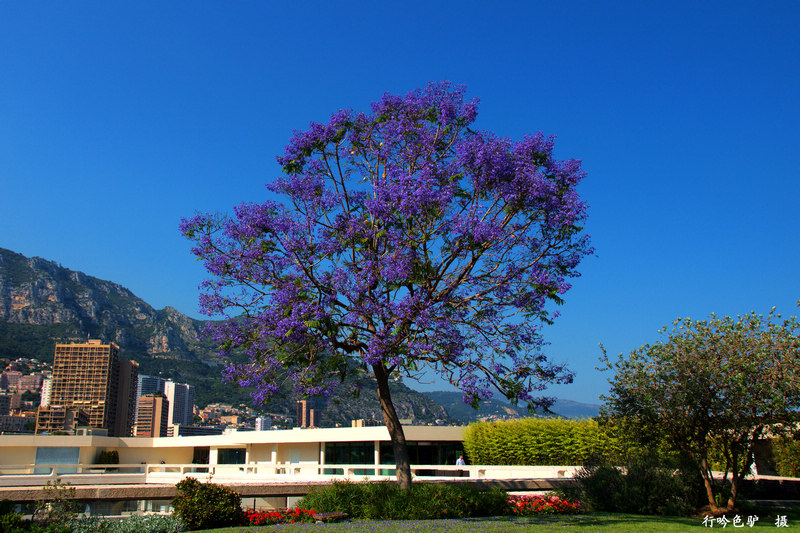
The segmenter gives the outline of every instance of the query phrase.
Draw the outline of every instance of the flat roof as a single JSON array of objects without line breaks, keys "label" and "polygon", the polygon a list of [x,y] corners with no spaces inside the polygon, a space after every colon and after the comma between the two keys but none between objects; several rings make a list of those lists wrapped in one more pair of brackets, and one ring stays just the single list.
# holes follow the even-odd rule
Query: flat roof
[{"label": "flat roof", "polygon": [[[113,437],[94,435],[0,435],[0,447],[87,447],[132,448],[205,447],[228,447],[255,444],[334,442],[390,441],[389,432],[385,426],[371,426],[373,427],[313,428],[233,432],[222,435],[207,435],[149,438],[145,437]],[[466,426],[404,426],[406,441],[422,442],[462,441]]]}]

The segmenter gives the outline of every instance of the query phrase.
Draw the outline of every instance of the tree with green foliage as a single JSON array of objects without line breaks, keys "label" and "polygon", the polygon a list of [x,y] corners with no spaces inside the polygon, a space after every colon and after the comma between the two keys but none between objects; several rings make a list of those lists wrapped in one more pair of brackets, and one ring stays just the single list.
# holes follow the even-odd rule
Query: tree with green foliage
[{"label": "tree with green foliage", "polygon": [[175,515],[179,517],[189,530],[209,529],[241,525],[245,523],[244,513],[241,507],[241,496],[230,488],[212,483],[202,483],[194,478],[188,477],[176,485],[177,494],[172,503]]},{"label": "tree with green foliage", "polygon": [[[754,463],[754,444],[761,438],[789,433],[797,422],[800,405],[800,326],[794,317],[784,321],[773,309],[767,317],[753,313],[743,316],[719,318],[712,314],[708,320],[679,319],[674,322],[672,331],[662,330],[666,337],[663,341],[637,349],[612,364],[605,354],[603,359],[608,368],[614,371],[609,394],[604,397],[603,415],[612,418],[626,418],[646,428],[658,427],[675,451],[687,454],[698,464],[704,483],[709,505],[713,511],[732,510],[735,506],[741,483]],[[720,501],[720,488],[712,473],[713,453],[721,449],[725,481],[730,473],[730,495],[726,502]]]},{"label": "tree with green foliage", "polygon": [[55,480],[47,482],[43,489],[45,495],[43,500],[37,501],[33,516],[33,520],[51,524],[64,524],[75,517],[81,506],[77,501],[75,488],[68,482],[62,482],[60,478],[56,478]]}]

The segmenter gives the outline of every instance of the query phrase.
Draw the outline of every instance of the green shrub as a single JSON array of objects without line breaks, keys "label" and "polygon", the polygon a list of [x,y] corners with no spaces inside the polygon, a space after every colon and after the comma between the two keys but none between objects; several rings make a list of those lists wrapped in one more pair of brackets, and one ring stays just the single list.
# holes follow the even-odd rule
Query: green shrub
[{"label": "green shrub", "polygon": [[409,490],[401,490],[396,483],[388,481],[365,483],[355,483],[344,481],[336,481],[328,486],[314,487],[303,499],[298,502],[298,506],[305,509],[313,509],[318,512],[343,512],[352,518],[373,519],[401,519],[410,520],[488,516],[495,516],[510,513],[507,493],[499,489],[482,490],[470,484],[414,483]]},{"label": "green shrub", "polygon": [[72,520],[69,524],[70,533],[179,533],[185,531],[185,526],[177,516],[164,516],[156,515],[142,516],[136,515],[123,519],[109,519],[101,517],[88,517]]},{"label": "green shrub", "polygon": [[210,529],[231,526],[241,525],[245,523],[245,517],[241,507],[241,496],[230,488],[211,483],[201,483],[193,478],[187,478],[176,485],[178,493],[172,503],[175,515],[182,520],[188,530]]},{"label": "green shrub", "polygon": [[621,457],[630,446],[626,440],[614,426],[601,426],[594,420],[579,420],[528,418],[519,420],[474,423],[469,425],[464,435],[464,448],[472,464],[501,465],[574,465],[583,464],[590,456],[599,455],[616,458]]},{"label": "green shrub", "polygon": [[631,459],[620,468],[603,460],[589,462],[576,473],[577,486],[559,491],[566,496],[580,500],[589,510],[638,514],[659,515],[687,515],[695,511],[702,502],[703,486],[696,466],[686,463],[681,464],[672,459],[666,460],[650,455],[641,455]]},{"label": "green shrub", "polygon": [[3,512],[0,516],[0,531],[7,533],[19,531],[23,531],[23,524],[22,517],[18,514],[10,511],[8,512]]},{"label": "green shrub", "polygon": [[772,441],[772,453],[775,461],[777,474],[780,476],[793,477],[800,477],[800,442],[791,438],[779,438]]},{"label": "green shrub", "polygon": [[7,513],[0,516],[0,532],[5,533],[71,533],[69,526],[65,523],[53,523],[47,524],[27,521],[23,520],[21,516],[15,513]]}]

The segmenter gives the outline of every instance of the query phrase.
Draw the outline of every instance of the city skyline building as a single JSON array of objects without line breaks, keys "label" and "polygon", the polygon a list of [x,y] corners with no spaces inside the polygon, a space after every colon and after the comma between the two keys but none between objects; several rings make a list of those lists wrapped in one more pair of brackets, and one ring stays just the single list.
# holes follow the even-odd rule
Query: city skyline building
[{"label": "city skyline building", "polygon": [[318,402],[311,400],[299,400],[297,403],[297,415],[295,421],[295,426],[302,428],[311,428],[316,427],[317,406]]},{"label": "city skyline building", "polygon": [[81,409],[70,408],[64,407],[44,406],[39,408],[37,412],[35,434],[52,434],[58,432],[63,433],[76,434],[78,427],[88,425],[89,418],[86,412]]},{"label": "city skyline building", "polygon": [[165,395],[170,404],[168,425],[172,426],[177,424],[185,426],[193,424],[194,392],[194,386],[182,383],[177,383],[170,379],[165,379],[157,376],[139,375],[137,389],[137,414],[139,401],[144,395],[161,393]]},{"label": "city skyline building", "polygon": [[[81,410],[88,416],[88,425],[97,428],[105,428],[111,436],[129,436],[133,423],[136,386],[138,379],[138,364],[132,361],[119,361],[119,347],[113,343],[104,344],[100,340],[90,339],[86,343],[56,344],[55,349],[50,397],[50,406],[54,408]],[[41,425],[37,424],[37,432]]]},{"label": "city skyline building", "polygon": [[170,407],[168,399],[161,393],[146,394],[139,399],[139,405],[137,413],[135,431],[135,436],[140,437],[150,437],[155,438],[167,436]]},{"label": "city skyline building", "polygon": [[139,375],[137,383],[137,389],[136,393],[137,399],[137,413],[138,411],[138,402],[140,398],[148,394],[163,393],[164,391],[164,384],[166,380],[158,376],[144,375]]},{"label": "city skyline building", "polygon": [[131,436],[136,419],[136,396],[138,377],[138,363],[131,361],[119,361],[117,415],[115,418],[115,427],[112,434],[119,436]]},{"label": "city skyline building", "polygon": [[188,426],[193,424],[193,411],[194,387],[187,384],[177,383],[171,380],[167,380],[164,384],[164,393],[170,404],[168,424],[171,426],[176,424]]},{"label": "city skyline building", "polygon": [[263,431],[272,429],[272,421],[271,417],[262,416],[255,418],[255,431]]},{"label": "city skyline building", "polygon": [[43,379],[40,400],[40,406],[50,406],[50,401],[52,389],[52,378],[48,378],[44,380]]}]

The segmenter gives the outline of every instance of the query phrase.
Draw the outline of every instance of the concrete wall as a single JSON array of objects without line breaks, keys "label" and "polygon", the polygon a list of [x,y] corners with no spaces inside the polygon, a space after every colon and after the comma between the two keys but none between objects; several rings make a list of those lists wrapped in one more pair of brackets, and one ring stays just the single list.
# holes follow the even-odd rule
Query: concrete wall
[{"label": "concrete wall", "polygon": [[282,463],[297,462],[310,462],[317,463],[319,459],[319,443],[289,443],[278,445],[277,461]]},{"label": "concrete wall", "polygon": [[[9,465],[20,465],[33,464],[35,460],[36,448],[35,447],[24,447],[3,447],[0,451],[2,454],[2,464]],[[0,465],[0,474],[12,473],[15,471],[4,471]]]},{"label": "concrete wall", "polygon": [[272,463],[272,452],[275,445],[273,444],[253,444],[248,446],[248,463]]},{"label": "concrete wall", "polygon": [[192,462],[194,449],[193,447],[154,448],[148,447],[140,448],[119,448],[120,464],[133,464],[142,463],[157,464],[163,462],[169,464],[188,464]]}]

